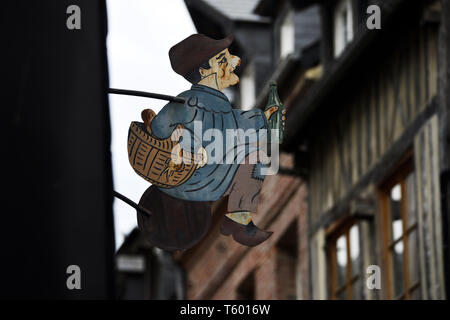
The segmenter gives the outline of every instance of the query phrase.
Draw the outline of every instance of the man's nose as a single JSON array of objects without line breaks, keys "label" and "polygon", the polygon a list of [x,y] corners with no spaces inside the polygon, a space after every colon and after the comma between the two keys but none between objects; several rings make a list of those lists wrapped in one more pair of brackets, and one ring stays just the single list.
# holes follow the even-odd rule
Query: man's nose
[{"label": "man's nose", "polygon": [[240,66],[241,62],[241,59],[239,57],[235,56],[233,56],[232,63],[232,67],[235,68],[238,66]]}]

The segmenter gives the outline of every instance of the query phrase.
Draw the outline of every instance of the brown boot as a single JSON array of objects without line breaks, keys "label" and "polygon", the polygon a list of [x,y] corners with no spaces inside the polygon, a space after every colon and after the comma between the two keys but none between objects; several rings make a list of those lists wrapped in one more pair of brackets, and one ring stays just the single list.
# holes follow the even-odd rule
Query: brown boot
[{"label": "brown boot", "polygon": [[255,226],[252,221],[246,225],[240,224],[224,216],[222,223],[220,227],[220,231],[224,236],[232,235],[234,240],[239,243],[243,245],[252,247],[258,245],[266,240],[271,236],[273,232],[264,231]]}]

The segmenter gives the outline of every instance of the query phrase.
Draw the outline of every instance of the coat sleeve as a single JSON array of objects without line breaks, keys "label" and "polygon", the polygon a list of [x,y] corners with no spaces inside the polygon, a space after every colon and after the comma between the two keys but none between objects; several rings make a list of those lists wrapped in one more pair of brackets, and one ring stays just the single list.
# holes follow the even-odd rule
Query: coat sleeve
[{"label": "coat sleeve", "polygon": [[179,103],[167,103],[163,108],[154,118],[151,123],[151,129],[153,135],[160,139],[165,139],[171,136],[172,133],[178,124],[183,124],[184,116],[183,105]]},{"label": "coat sleeve", "polygon": [[[259,149],[259,146],[267,140],[267,121],[263,111],[256,109],[248,110],[246,111],[233,109],[234,114],[238,120],[238,128],[244,130],[244,136],[239,140],[248,142],[248,151],[246,154],[250,153]],[[249,130],[254,130],[255,134],[245,134]]]},{"label": "coat sleeve", "polygon": [[267,121],[263,111],[259,109],[253,109],[245,111],[239,110],[234,109],[233,111],[236,115],[239,120],[239,127],[245,130],[252,128],[257,131],[261,129],[267,129]]}]

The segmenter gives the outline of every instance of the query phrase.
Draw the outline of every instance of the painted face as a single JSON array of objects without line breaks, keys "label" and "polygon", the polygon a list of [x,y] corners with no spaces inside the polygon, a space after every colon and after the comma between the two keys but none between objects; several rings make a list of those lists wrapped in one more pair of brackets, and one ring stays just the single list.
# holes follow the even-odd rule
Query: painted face
[{"label": "painted face", "polygon": [[214,76],[214,81],[216,81],[216,85],[219,90],[236,84],[239,82],[239,78],[234,72],[237,66],[239,66],[241,62],[240,58],[229,53],[228,49],[225,49],[219,53],[209,60],[210,69],[206,69],[200,68],[200,72],[203,78],[210,78]]}]

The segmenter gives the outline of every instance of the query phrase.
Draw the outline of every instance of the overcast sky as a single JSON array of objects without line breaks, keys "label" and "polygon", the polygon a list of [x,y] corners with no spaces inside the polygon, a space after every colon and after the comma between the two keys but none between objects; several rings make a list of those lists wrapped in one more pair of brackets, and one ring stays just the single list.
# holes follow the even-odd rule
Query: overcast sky
[{"label": "overcast sky", "polygon": [[[107,39],[110,87],[154,92],[172,95],[176,95],[185,90],[190,88],[190,84],[171,69],[168,53],[169,48],[196,31],[183,0],[158,1],[142,0],[107,0],[108,20],[108,35]],[[114,184],[114,189],[137,202],[150,184],[136,174],[129,164],[127,154],[127,135],[130,122],[140,120],[140,114],[143,109],[150,108],[157,112],[167,103],[159,100],[126,96],[109,95],[112,138],[111,148]],[[136,211],[116,198],[114,205],[116,244],[116,249],[121,245],[126,235],[137,225],[136,218]]]}]

